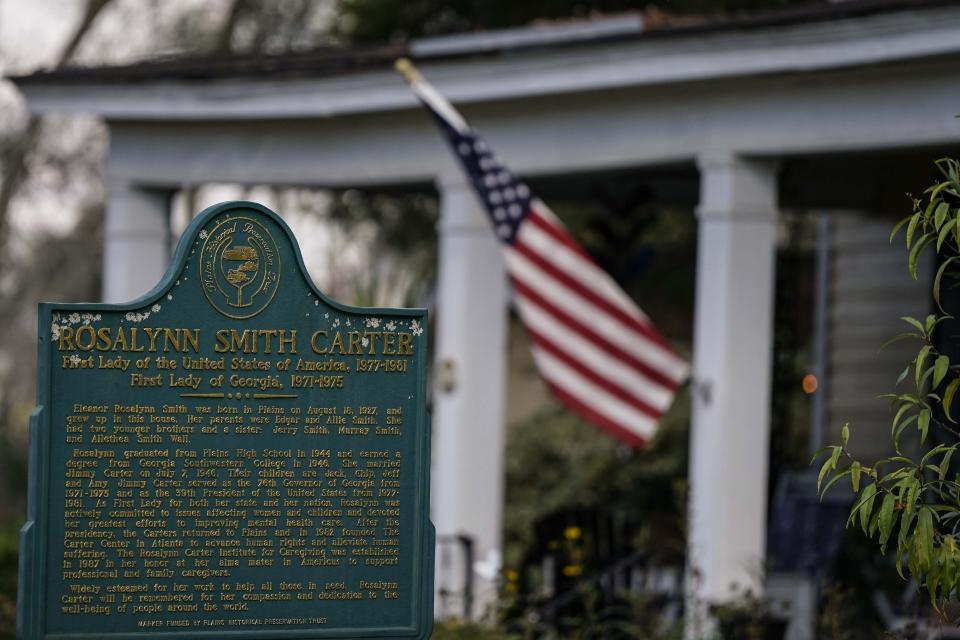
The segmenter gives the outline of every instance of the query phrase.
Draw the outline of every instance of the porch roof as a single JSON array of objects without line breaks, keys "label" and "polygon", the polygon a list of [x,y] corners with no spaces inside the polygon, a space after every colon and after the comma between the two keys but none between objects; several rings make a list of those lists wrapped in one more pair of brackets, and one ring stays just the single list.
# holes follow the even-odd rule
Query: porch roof
[{"label": "porch roof", "polygon": [[414,108],[415,100],[392,73],[391,62],[402,55],[412,58],[426,71],[437,87],[455,102],[465,104],[649,86],[659,86],[789,74],[801,74],[950,57],[960,54],[960,7],[948,0],[856,0],[737,15],[675,18],[635,13],[584,20],[545,23],[521,28],[414,39],[408,43],[375,47],[326,48],[285,54],[178,58],[109,67],[74,67],[11,78],[27,96],[31,109],[39,113],[60,111],[96,113],[110,120],[171,120],[307,118]]}]

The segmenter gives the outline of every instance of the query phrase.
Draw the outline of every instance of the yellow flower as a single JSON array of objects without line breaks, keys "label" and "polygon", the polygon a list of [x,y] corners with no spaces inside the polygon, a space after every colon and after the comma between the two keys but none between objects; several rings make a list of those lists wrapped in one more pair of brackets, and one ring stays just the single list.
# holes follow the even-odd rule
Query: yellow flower
[{"label": "yellow flower", "polygon": [[574,540],[578,539],[582,536],[582,532],[580,528],[575,526],[571,526],[564,529],[564,537],[568,540]]},{"label": "yellow flower", "polygon": [[568,577],[574,577],[578,576],[582,574],[582,567],[579,565],[566,565],[563,569],[563,574]]}]

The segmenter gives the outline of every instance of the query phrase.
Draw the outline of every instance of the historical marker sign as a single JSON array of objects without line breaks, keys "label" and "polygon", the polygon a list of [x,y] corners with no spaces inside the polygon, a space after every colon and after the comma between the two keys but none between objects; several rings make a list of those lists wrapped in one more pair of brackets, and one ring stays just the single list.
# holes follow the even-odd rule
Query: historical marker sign
[{"label": "historical marker sign", "polygon": [[31,422],[29,519],[22,531],[18,622],[22,639],[230,638],[261,639],[340,638],[426,638],[432,626],[433,530],[428,520],[429,426],[425,405],[426,315],[423,310],[349,308],[330,301],[312,285],[289,229],[276,215],[258,204],[238,202],[208,208],[186,231],[165,279],[141,300],[125,305],[40,304],[38,407]]}]

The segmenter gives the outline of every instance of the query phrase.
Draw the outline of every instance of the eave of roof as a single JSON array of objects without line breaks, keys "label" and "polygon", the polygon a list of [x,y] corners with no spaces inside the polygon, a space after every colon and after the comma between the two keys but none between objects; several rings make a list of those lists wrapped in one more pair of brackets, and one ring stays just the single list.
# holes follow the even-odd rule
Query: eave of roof
[{"label": "eave of roof", "polygon": [[779,10],[712,18],[684,18],[661,21],[646,21],[638,14],[548,26],[534,26],[514,29],[416,39],[407,44],[341,48],[333,47],[272,55],[197,56],[148,61],[122,66],[72,67],[12,77],[13,82],[21,86],[51,85],[120,84],[166,81],[199,81],[230,78],[327,77],[389,67],[397,57],[407,56],[419,61],[440,61],[505,55],[518,50],[563,47],[641,39],[654,39],[731,31],[749,30],[870,16],[875,14],[917,10],[955,5],[955,0],[850,0],[846,2],[808,5]]}]

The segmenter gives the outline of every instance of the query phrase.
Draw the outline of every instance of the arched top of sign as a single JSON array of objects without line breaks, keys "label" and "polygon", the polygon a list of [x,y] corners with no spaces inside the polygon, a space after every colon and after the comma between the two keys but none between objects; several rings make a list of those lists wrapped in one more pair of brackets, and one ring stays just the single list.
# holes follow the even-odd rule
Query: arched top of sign
[{"label": "arched top of sign", "polygon": [[[118,307],[136,310],[160,301],[172,290],[183,285],[182,273],[192,265],[199,270],[194,279],[210,306],[225,317],[240,320],[252,318],[273,307],[283,298],[281,292],[300,278],[315,297],[325,305],[340,311],[370,313],[382,310],[345,305],[332,300],[316,287],[305,266],[299,246],[292,231],[279,215],[263,205],[248,201],[228,201],[207,207],[195,218],[182,235],[170,266],[158,284],[144,296]],[[382,309],[392,315],[424,316],[424,309],[392,309]]]}]

